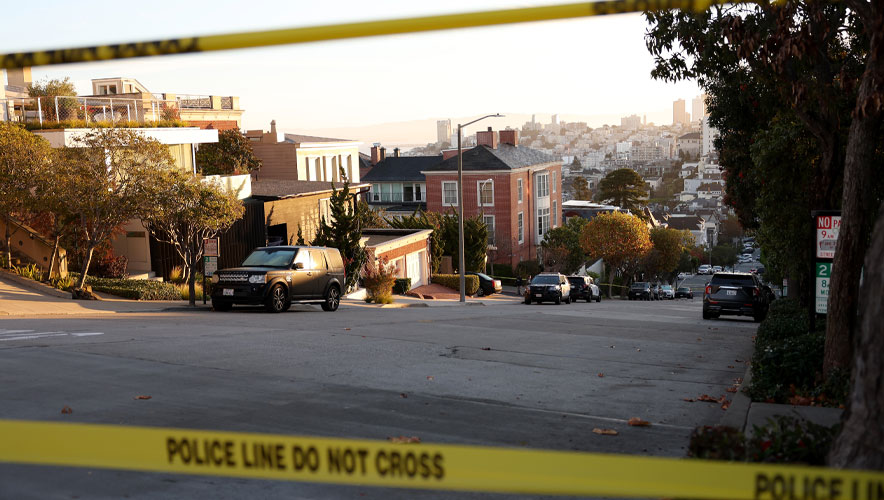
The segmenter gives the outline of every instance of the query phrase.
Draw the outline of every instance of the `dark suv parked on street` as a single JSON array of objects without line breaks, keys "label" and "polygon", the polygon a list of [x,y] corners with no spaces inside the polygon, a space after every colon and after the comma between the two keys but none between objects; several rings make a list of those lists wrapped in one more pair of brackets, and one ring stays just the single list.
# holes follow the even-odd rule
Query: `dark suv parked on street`
[{"label": "dark suv parked on street", "polygon": [[594,283],[592,277],[586,276],[580,276],[574,275],[572,276],[568,276],[567,278],[571,287],[571,297],[573,301],[584,299],[588,302],[595,300],[597,303],[601,301],[600,289]]},{"label": "dark suv parked on street", "polygon": [[720,315],[739,315],[752,316],[756,322],[762,321],[766,316],[769,305],[769,295],[755,274],[747,273],[719,273],[714,274],[704,292],[702,318],[707,319],[716,318]]},{"label": "dark suv parked on street", "polygon": [[531,304],[533,301],[539,303],[546,301],[552,301],[559,305],[563,301],[569,305],[571,302],[571,288],[569,282],[564,275],[557,273],[542,273],[534,277],[526,290],[525,297],[525,304]]},{"label": "dark suv parked on street", "polygon": [[632,283],[628,292],[628,300],[651,300],[652,296],[651,284],[648,282],[636,282]]},{"label": "dark suv parked on street", "polygon": [[338,249],[323,247],[283,246],[257,248],[244,260],[241,267],[219,270],[212,277],[212,308],[217,311],[228,311],[236,304],[264,305],[268,311],[277,313],[288,310],[292,302],[320,302],[324,311],[334,311],[338,308],[345,279],[345,272],[342,259]]}]

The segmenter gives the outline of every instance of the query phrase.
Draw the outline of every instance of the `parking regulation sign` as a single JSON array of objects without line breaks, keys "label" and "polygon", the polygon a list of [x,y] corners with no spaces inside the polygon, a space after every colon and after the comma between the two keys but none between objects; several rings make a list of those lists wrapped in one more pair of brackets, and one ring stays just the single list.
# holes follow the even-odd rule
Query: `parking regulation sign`
[{"label": "parking regulation sign", "polygon": [[815,264],[816,284],[816,304],[815,309],[817,314],[827,314],[827,303],[829,295],[829,291],[831,282],[831,276],[832,262],[818,262]]},{"label": "parking regulation sign", "polygon": [[218,265],[218,257],[204,256],[204,276],[210,277],[217,271]]},{"label": "parking regulation sign", "polygon": [[836,245],[841,223],[841,215],[818,215],[816,218],[816,230],[817,234],[816,241],[816,258],[820,259],[834,259]]}]

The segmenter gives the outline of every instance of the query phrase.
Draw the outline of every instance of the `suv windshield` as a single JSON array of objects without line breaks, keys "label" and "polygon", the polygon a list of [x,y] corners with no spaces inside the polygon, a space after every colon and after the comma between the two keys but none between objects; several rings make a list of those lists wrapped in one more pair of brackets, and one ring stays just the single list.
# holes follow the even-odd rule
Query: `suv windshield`
[{"label": "suv windshield", "polygon": [[672,286],[670,285],[664,285],[663,284],[662,289],[667,290],[672,290]]},{"label": "suv windshield", "polygon": [[254,251],[243,261],[242,266],[246,267],[250,266],[261,267],[288,267],[291,263],[296,251],[293,249],[274,249],[268,248],[266,249],[258,249]]},{"label": "suv windshield", "polygon": [[631,288],[636,289],[647,288],[650,284],[646,282],[636,282],[631,285]]},{"label": "suv windshield", "polygon": [[718,285],[746,287],[754,287],[755,283],[751,275],[731,274],[716,273],[713,277],[710,283],[712,285]]},{"label": "suv windshield", "polygon": [[559,277],[555,275],[538,275],[532,280],[531,284],[556,284],[554,285],[560,284]]},{"label": "suv windshield", "polygon": [[585,279],[581,277],[569,277],[567,278],[570,284],[585,284]]}]

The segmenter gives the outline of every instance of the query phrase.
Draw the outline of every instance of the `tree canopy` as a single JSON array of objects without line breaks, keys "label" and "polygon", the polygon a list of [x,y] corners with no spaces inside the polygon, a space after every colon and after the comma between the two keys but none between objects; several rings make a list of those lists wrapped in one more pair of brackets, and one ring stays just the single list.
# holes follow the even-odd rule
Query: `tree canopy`
[{"label": "tree canopy", "polygon": [[258,169],[262,166],[262,161],[254,155],[253,149],[248,139],[235,129],[220,131],[218,135],[218,143],[202,144],[196,154],[197,168],[203,175],[229,175],[246,174]]},{"label": "tree canopy", "polygon": [[576,176],[572,181],[572,186],[574,193],[574,200],[584,200],[588,201],[592,200],[592,192],[588,185],[588,182],[586,178],[582,176]]},{"label": "tree canopy", "polygon": [[637,217],[620,211],[597,214],[583,227],[580,239],[584,252],[591,257],[603,259],[609,270],[609,295],[610,295],[615,270],[626,276],[631,276],[652,246],[648,229],[645,223]]},{"label": "tree canopy", "polygon": [[355,199],[355,194],[351,193],[343,168],[341,168],[341,177],[345,179],[343,187],[337,190],[332,183],[332,194],[330,200],[330,221],[322,217],[318,230],[311,243],[312,245],[333,247],[340,251],[345,267],[346,276],[345,289],[341,293],[347,293],[354,288],[368,259],[365,248],[361,245],[363,216],[358,213],[358,206]]},{"label": "tree canopy", "polygon": [[631,169],[623,168],[614,171],[605,176],[599,183],[596,198],[600,201],[613,204],[636,214],[640,213],[642,204],[646,201],[648,192],[645,187],[645,181],[638,173]]},{"label": "tree canopy", "polygon": [[565,224],[547,231],[541,244],[542,250],[544,269],[556,271],[566,274],[572,274],[585,264],[587,257],[586,253],[580,241],[583,228],[589,221],[581,217],[570,217]]}]

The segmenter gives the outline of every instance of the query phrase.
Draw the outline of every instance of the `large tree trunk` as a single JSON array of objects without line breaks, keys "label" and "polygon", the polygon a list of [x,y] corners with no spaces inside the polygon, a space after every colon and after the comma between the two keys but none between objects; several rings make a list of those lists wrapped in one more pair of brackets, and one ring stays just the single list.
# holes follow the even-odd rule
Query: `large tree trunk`
[{"label": "large tree trunk", "polygon": [[50,264],[49,271],[48,275],[51,280],[55,266],[55,262],[58,255],[58,252],[60,241],[61,236],[57,234],[55,237],[54,242],[53,251],[50,260]]},{"label": "large tree trunk", "polygon": [[11,235],[10,228],[11,222],[10,217],[7,213],[6,219],[5,234],[6,267],[11,268],[12,267],[11,246]]},{"label": "large tree trunk", "polygon": [[842,222],[833,265],[826,334],[824,369],[826,374],[837,368],[847,368],[851,360],[852,341],[857,319],[857,309],[859,297],[859,281],[862,270],[863,259],[866,252],[868,231],[871,227],[871,216],[876,204],[873,198],[873,163],[882,114],[881,94],[884,89],[884,5],[875,6],[874,2],[869,6],[871,19],[864,19],[866,30],[870,36],[870,48],[865,70],[860,84],[849,133],[845,159],[842,211]]},{"label": "large tree trunk", "polygon": [[81,290],[84,288],[86,280],[89,267],[91,263],[93,253],[95,246],[91,244],[87,249],[83,267],[81,273],[79,281],[76,287],[77,289]]},{"label": "large tree trunk", "polygon": [[862,315],[855,340],[850,394],[846,411],[842,419],[843,426],[828,457],[829,465],[842,468],[884,470],[884,427],[881,423],[884,419],[884,373],[881,368],[884,364],[884,337],[881,333],[881,327],[884,323],[884,296],[881,292],[884,287],[884,202],[879,209],[880,215],[874,231],[873,241],[865,260],[865,272],[862,297]]}]

